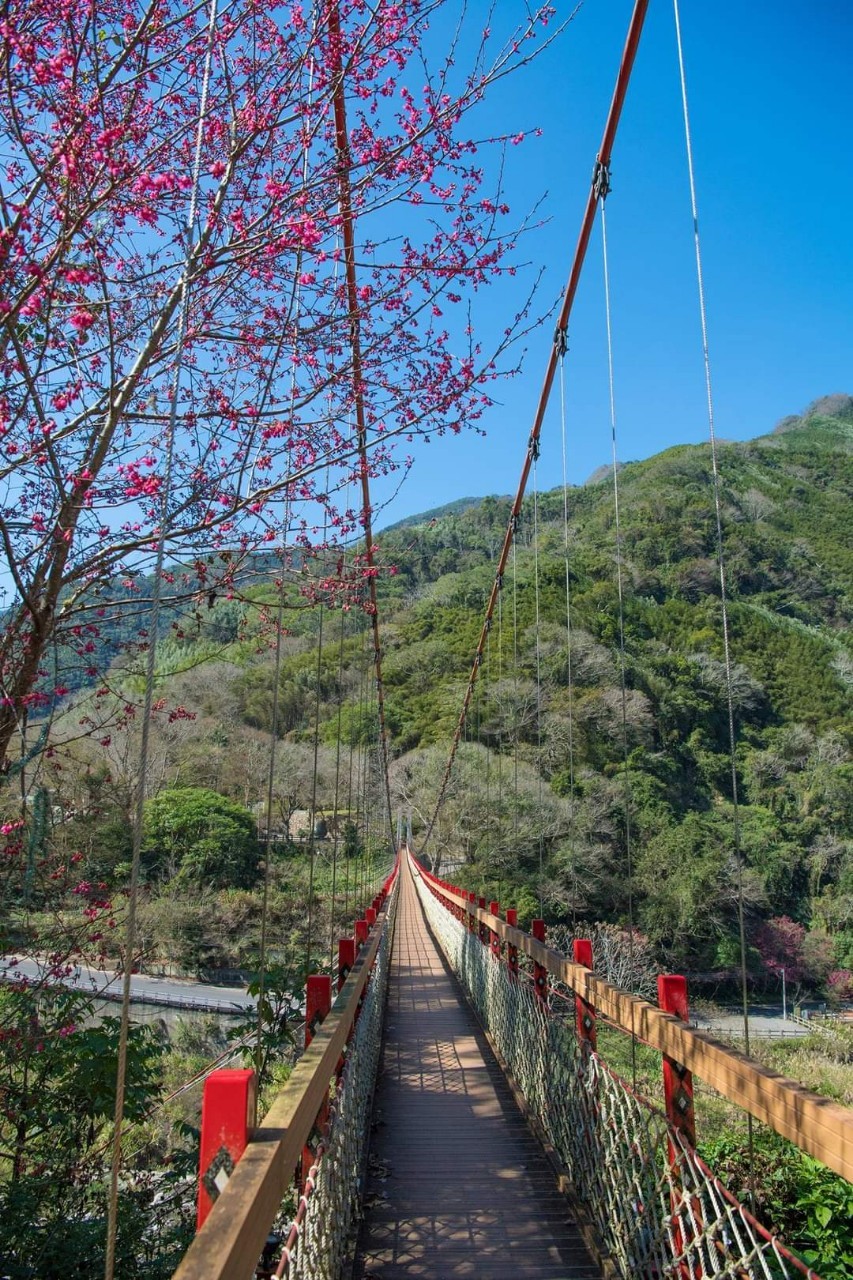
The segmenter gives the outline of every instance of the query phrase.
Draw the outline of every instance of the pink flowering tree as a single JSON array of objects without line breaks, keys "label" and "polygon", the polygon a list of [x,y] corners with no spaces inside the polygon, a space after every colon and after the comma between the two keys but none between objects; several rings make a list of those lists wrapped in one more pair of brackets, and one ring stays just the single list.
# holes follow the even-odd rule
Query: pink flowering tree
[{"label": "pink flowering tree", "polygon": [[[0,219],[0,534],[9,595],[0,635],[0,770],[19,754],[28,716],[63,695],[69,671],[96,680],[99,631],[112,613],[138,609],[140,643],[146,643],[145,601],[134,597],[161,531],[165,538],[164,592],[171,600],[231,591],[254,552],[355,537],[364,518],[350,483],[406,465],[406,446],[419,434],[459,430],[484,412],[494,379],[512,370],[508,348],[527,323],[526,309],[486,348],[475,339],[473,321],[479,294],[511,266],[517,223],[510,222],[499,179],[503,148],[520,137],[477,142],[466,120],[493,84],[548,40],[549,7],[525,6],[519,28],[463,34],[438,0],[345,0],[315,7],[237,0],[229,6],[156,0],[10,0],[2,16]],[[361,353],[358,390],[364,397],[368,463],[359,458],[353,427],[353,322],[344,279],[340,193],[342,165],[350,177],[354,221]],[[337,145],[333,98],[341,75],[347,100],[349,155]],[[442,22],[456,34],[430,68],[426,55],[429,28]],[[343,589],[326,574],[322,591]]]},{"label": "pink flowering tree", "polygon": [[[514,271],[513,249],[525,217],[513,220],[501,189],[504,152],[523,135],[481,139],[479,109],[490,88],[555,34],[548,5],[510,6],[520,25],[470,30],[445,0],[326,0],[306,5],[249,0],[9,0],[0,14],[0,367],[0,539],[4,604],[0,620],[0,774],[9,778],[28,756],[52,745],[26,728],[83,679],[111,702],[101,635],[119,617],[137,650],[151,643],[148,599],[154,566],[166,602],[193,602],[235,592],[260,553],[275,551],[284,574],[292,557],[293,593],[355,598],[369,565],[327,550],[358,538],[365,520],[359,483],[407,465],[407,446],[418,436],[475,426],[498,378],[513,371],[512,342],[529,324],[526,306],[485,344],[475,334],[483,287]],[[115,924],[102,884],[82,878],[76,854],[41,861],[33,812],[24,821],[3,811],[0,879],[26,887],[29,868],[42,876],[37,906],[79,900],[82,936],[90,945]],[[67,1188],[85,1185],[76,1160],[109,1108],[105,1103],[80,1141],[29,1127],[14,1150],[13,1173],[33,1182],[16,1221],[67,1224]],[[30,1039],[46,1075],[61,1073],[76,1041],[71,1020],[59,1018],[49,1036],[36,1027]],[[355,303],[347,288],[341,196],[346,175],[354,226]],[[3,1085],[10,1098],[23,1050],[10,1039]],[[309,552],[326,546],[322,573],[302,574]],[[347,103],[346,147],[335,110],[341,84]],[[68,1162],[44,1172],[43,1151],[67,1152]],[[51,955],[49,977],[68,967],[68,947]],[[80,729],[108,733],[97,710]],[[32,992],[23,976],[14,996],[25,1007]],[[354,430],[356,398],[363,407],[364,440]],[[66,1256],[89,1256],[90,1242],[66,1250]],[[17,1025],[10,1012],[0,1028],[11,1035]],[[181,717],[155,702],[155,715]],[[19,1256],[7,1239],[0,1253]]]},{"label": "pink flowering tree", "polygon": [[784,967],[788,981],[794,984],[802,982],[805,976],[805,965],[803,957],[803,945],[806,934],[805,927],[785,916],[764,921],[754,932],[752,940],[761,960],[762,966],[768,975],[777,975]]},{"label": "pink flowering tree", "polygon": [[787,982],[794,986],[803,985],[812,989],[819,989],[825,987],[833,967],[833,947],[831,938],[821,929],[808,930],[785,915],[763,922],[754,932],[752,939],[767,977],[778,978],[784,968]]}]

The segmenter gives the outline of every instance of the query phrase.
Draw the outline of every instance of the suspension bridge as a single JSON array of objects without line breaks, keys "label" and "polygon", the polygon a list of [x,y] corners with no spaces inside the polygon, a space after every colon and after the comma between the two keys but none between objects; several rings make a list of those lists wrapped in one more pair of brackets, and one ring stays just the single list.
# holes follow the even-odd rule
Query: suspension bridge
[{"label": "suspension bridge", "polygon": [[[199,1169],[197,1235],[175,1275],[177,1280],[247,1280],[248,1276],[388,1280],[406,1277],[680,1277],[781,1278],[818,1275],[758,1221],[697,1153],[694,1088],[709,1090],[853,1182],[853,1114],[690,1027],[686,982],[679,975],[660,975],[657,1006],[595,977],[590,942],[578,938],[569,957],[549,947],[543,918],[520,930],[516,912],[436,877],[429,861],[430,837],[450,779],[501,595],[529,479],[534,476],[546,406],[566,356],[568,323],[596,216],[604,223],[611,154],[648,2],[636,1],[519,480],[436,805],[419,857],[409,839],[393,838],[381,636],[374,573],[368,575],[384,817],[395,865],[338,950],[337,971],[307,978],[305,1051],[265,1117],[257,1118],[253,1070],[215,1070],[206,1080]],[[340,165],[340,208],[349,313],[357,448],[365,458],[367,442],[360,372],[358,291],[342,68],[333,101]],[[697,211],[679,35],[714,480],[723,640],[730,683],[725,570]],[[602,1029],[660,1057],[660,1087],[652,1097],[624,1079],[599,1041]],[[362,468],[366,566],[374,568],[367,463]],[[610,353],[617,575],[622,574]],[[624,731],[624,631],[619,580]],[[734,793],[734,725],[728,688]]]},{"label": "suspension bridge", "polygon": [[[526,933],[515,925],[515,913],[437,879],[403,847],[393,872],[356,928],[356,938],[340,940],[337,1000],[331,1005],[330,979],[309,980],[307,1049],[267,1116],[254,1125],[251,1070],[219,1071],[207,1079],[199,1186],[199,1230],[175,1280],[244,1280],[248,1276],[459,1277],[723,1276],[776,1278],[817,1275],[763,1227],[695,1152],[694,1077],[850,1180],[853,1176],[853,1116],[848,1109],[815,1095],[688,1026],[685,982],[677,976],[659,978],[659,1008],[593,976],[589,944],[578,940],[571,959],[549,948],[541,919]],[[612,1070],[596,1045],[602,1024],[661,1052],[661,1088],[657,1099],[644,1098]],[[299,1193],[292,1219],[281,1213],[297,1177]]]}]

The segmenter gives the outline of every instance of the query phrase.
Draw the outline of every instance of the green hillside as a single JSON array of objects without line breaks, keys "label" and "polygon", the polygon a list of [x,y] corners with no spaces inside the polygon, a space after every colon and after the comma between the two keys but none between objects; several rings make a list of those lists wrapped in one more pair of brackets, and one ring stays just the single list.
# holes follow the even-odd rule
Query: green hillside
[{"label": "green hillside", "polygon": [[[731,969],[736,953],[739,880],[759,976],[773,946],[769,922],[790,916],[809,955],[802,980],[824,989],[830,971],[853,968],[853,646],[849,625],[853,603],[853,414],[848,397],[830,397],[768,436],[719,446],[725,556],[727,565],[741,865],[737,849],[711,463],[707,446],[680,446],[620,469],[625,686],[622,682],[612,485],[592,484],[569,490],[567,530],[562,490],[526,500],[457,764],[427,852],[467,883],[488,894],[567,924],[635,919],[662,961],[715,972]],[[425,836],[464,693],[510,509],[510,498],[468,499],[386,530],[378,538],[384,671],[395,805],[412,811],[416,843]],[[161,694],[195,718],[157,728],[169,785],[209,787],[251,806],[263,803],[276,668],[264,636],[274,593],[261,582],[237,600],[219,601],[162,646]],[[319,613],[298,593],[289,598],[279,689],[280,770],[275,785],[293,807],[310,805],[314,720],[320,727],[320,808],[347,807],[341,778],[371,739],[369,644],[361,610],[323,609],[323,645],[318,664]],[[91,739],[74,747],[78,778],[108,771]],[[111,729],[109,751],[133,728]],[[339,722],[343,733],[343,767],[336,746]],[[571,609],[566,609],[567,544]]]}]

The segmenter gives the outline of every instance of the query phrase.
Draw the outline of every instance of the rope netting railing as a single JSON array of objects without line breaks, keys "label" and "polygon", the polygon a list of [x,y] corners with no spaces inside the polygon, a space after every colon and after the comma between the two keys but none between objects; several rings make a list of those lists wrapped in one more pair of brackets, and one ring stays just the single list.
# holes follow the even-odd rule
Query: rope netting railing
[{"label": "rope netting railing", "polygon": [[200,1155],[198,1233],[175,1274],[175,1280],[247,1280],[251,1277],[290,1277],[294,1280],[337,1280],[348,1249],[361,1188],[370,1111],[378,1062],[398,892],[397,865],[362,918],[355,922],[354,936],[339,941],[338,996],[332,1005],[330,979],[322,974],[308,980],[306,998],[306,1050],[260,1124],[254,1123],[255,1075],[249,1070],[214,1072],[206,1084]]},{"label": "rope netting railing", "polygon": [[[723,1277],[775,1280],[817,1275],[752,1216],[696,1153],[692,1140],[692,1073],[678,1060],[665,1056],[667,1115],[629,1086],[596,1051],[596,1011],[607,984],[565,958],[561,974],[556,953],[500,919],[465,892],[444,883],[415,863],[417,889],[432,929],[521,1096],[541,1137],[550,1145],[594,1233],[596,1246],[621,1277]],[[588,980],[569,982],[575,999],[551,999],[548,980],[569,978],[574,971]],[[792,1104],[825,1104],[777,1075],[776,1084],[793,1092]],[[731,1081],[742,1079],[747,1058],[716,1045],[718,1055],[731,1057]],[[853,1117],[829,1102],[836,1126],[841,1113],[846,1131],[835,1149],[849,1148]],[[645,1002],[617,992],[639,1012],[650,1009],[666,1026],[674,1020]],[[754,1066],[755,1086],[776,1075]],[[678,1029],[705,1047],[711,1040],[685,1028]],[[533,961],[527,973],[519,951]]]}]

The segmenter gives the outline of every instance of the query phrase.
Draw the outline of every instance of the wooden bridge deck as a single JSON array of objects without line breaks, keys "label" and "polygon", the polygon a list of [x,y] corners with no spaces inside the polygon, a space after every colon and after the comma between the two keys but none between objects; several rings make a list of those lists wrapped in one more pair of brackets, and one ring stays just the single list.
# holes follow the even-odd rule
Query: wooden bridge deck
[{"label": "wooden bridge deck", "polygon": [[386,1032],[378,1084],[363,1223],[354,1272],[355,1280],[398,1280],[428,1277],[434,1280],[476,1276],[488,1280],[529,1277],[538,1280],[590,1280],[601,1275],[585,1247],[539,1145],[526,1126],[490,1048],[428,929],[408,867],[404,864],[390,978]]}]

